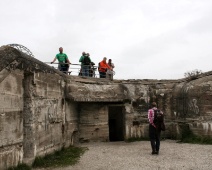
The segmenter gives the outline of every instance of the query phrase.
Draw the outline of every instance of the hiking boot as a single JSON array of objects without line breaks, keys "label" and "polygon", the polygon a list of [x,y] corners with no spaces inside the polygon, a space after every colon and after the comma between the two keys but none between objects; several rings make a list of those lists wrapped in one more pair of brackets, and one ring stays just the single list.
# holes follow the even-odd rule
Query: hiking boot
[{"label": "hiking boot", "polygon": [[152,154],[153,155],[158,153],[156,151],[152,151],[151,155]]},{"label": "hiking boot", "polygon": [[159,151],[154,152],[158,155],[159,153]]}]

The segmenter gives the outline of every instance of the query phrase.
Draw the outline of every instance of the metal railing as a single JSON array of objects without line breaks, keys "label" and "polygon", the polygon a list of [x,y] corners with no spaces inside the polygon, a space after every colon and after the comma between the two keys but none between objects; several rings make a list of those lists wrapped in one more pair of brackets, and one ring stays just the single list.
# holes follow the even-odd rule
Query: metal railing
[{"label": "metal railing", "polygon": [[[58,63],[44,62],[47,64],[51,66],[53,65],[54,68],[59,70],[61,69],[59,69],[61,65],[69,65],[69,66],[66,71],[61,71],[64,73],[70,75],[78,76],[82,76],[84,75],[82,71],[83,70],[82,67],[84,67],[80,64],[74,64],[62,63]],[[86,77],[90,77],[99,78],[100,76],[98,69],[98,66],[93,65],[89,65],[88,72],[88,76]],[[112,70],[112,76],[116,75],[115,74],[114,70],[113,72]],[[106,78],[108,77],[107,75]]]}]

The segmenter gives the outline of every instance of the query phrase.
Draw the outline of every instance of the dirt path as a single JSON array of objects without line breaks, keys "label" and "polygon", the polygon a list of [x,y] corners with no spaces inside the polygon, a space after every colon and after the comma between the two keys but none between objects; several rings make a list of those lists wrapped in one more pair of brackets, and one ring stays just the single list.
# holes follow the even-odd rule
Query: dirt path
[{"label": "dirt path", "polygon": [[212,146],[210,145],[184,144],[180,144],[170,140],[161,141],[161,149],[159,155],[151,155],[150,143],[148,141],[134,142],[130,143],[120,142],[96,143],[92,143],[82,144],[83,147],[88,147],[89,150],[81,157],[80,162],[76,165],[63,168],[58,168],[53,170],[212,170]]}]

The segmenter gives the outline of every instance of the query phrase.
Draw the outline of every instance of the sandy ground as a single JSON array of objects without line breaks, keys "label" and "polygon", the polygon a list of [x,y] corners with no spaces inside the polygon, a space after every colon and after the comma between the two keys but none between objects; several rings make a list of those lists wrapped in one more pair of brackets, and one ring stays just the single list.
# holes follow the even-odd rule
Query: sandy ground
[{"label": "sandy ground", "polygon": [[135,142],[129,143],[123,142],[91,143],[81,144],[80,146],[84,147],[88,147],[89,150],[82,156],[78,164],[71,166],[63,168],[57,168],[53,170],[212,170],[212,145],[185,144],[176,143],[176,141],[166,140],[161,142],[161,147],[159,155],[151,155],[150,142],[146,141]]}]

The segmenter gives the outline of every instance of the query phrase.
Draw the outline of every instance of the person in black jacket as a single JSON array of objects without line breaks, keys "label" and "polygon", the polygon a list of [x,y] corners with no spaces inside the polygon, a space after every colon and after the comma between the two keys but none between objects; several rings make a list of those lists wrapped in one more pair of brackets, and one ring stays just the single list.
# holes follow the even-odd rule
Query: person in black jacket
[{"label": "person in black jacket", "polygon": [[81,58],[80,56],[79,62],[81,62],[81,68],[82,76],[89,76],[89,70],[91,61],[90,56],[90,54],[88,53],[83,52]]}]

